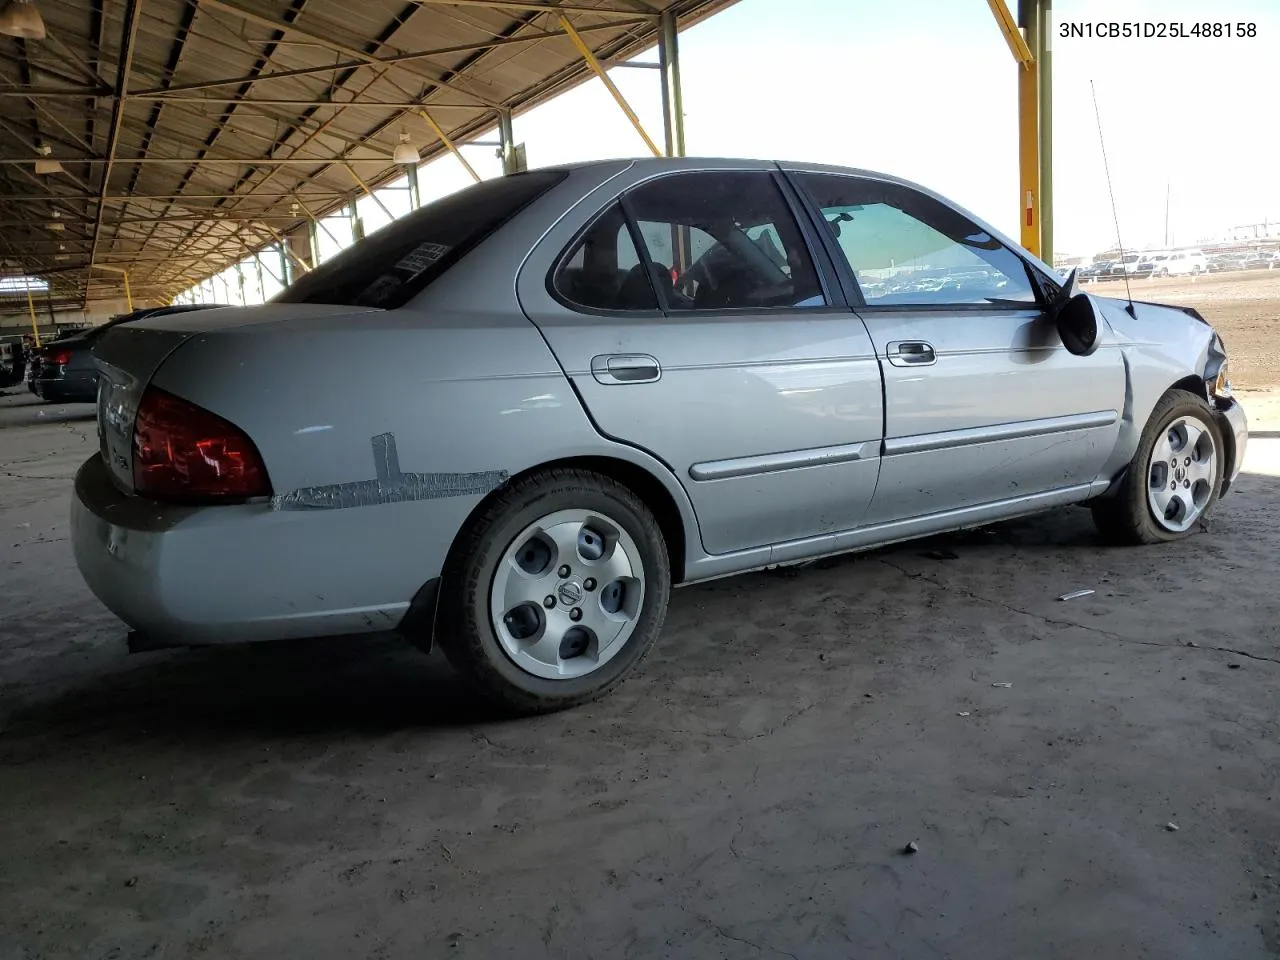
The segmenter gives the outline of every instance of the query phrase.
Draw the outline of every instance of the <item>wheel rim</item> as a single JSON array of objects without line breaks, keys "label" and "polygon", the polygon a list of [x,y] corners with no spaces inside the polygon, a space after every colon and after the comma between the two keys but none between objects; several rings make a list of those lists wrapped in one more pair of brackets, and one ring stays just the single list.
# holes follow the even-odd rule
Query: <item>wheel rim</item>
[{"label": "wheel rim", "polygon": [[1185,532],[1204,514],[1211,501],[1217,477],[1217,450],[1212,432],[1202,420],[1192,415],[1175,419],[1166,427],[1153,448],[1148,467],[1148,501],[1154,520],[1169,532]]},{"label": "wheel rim", "polygon": [[645,585],[643,561],[633,538],[616,522],[600,511],[564,510],[547,515],[521,531],[506,548],[494,574],[489,601],[492,626],[502,648],[515,665],[534,676],[550,679],[573,679],[597,671],[622,650],[635,628],[643,606]]}]

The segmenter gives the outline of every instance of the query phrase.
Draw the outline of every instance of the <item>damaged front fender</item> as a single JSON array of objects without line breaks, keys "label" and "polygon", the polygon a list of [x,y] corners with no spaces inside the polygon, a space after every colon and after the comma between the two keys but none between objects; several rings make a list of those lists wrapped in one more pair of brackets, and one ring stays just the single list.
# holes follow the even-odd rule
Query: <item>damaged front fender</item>
[{"label": "damaged front fender", "polygon": [[1227,357],[1222,339],[1196,310],[1137,301],[1132,303],[1112,298],[1093,297],[1095,303],[1111,332],[1111,340],[1120,352],[1125,367],[1126,395],[1121,427],[1115,450],[1105,465],[1102,476],[1113,481],[1106,495],[1116,490],[1136,450],[1143,431],[1158,400],[1173,388],[1189,389],[1214,404],[1227,448],[1228,465],[1224,473],[1224,490],[1239,472],[1247,434],[1239,404],[1232,398],[1226,377]]}]

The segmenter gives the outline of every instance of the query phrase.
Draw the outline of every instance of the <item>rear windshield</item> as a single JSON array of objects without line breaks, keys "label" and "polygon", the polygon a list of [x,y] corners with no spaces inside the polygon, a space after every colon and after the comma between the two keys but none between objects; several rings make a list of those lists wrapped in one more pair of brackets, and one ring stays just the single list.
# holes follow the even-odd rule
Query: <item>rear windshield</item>
[{"label": "rear windshield", "polygon": [[301,277],[271,301],[279,303],[305,303],[394,308],[404,304],[455,263],[458,259],[568,174],[561,170],[540,170],[509,175],[473,185],[403,217],[346,250],[332,260]]}]

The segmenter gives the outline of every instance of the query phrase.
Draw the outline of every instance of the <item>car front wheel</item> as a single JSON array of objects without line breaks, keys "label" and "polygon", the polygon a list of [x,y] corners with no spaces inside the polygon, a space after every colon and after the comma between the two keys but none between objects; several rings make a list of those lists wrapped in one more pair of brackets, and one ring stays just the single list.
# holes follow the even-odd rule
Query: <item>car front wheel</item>
[{"label": "car front wheel", "polygon": [[490,502],[452,550],[441,585],[437,638],[449,661],[491,699],[519,713],[547,712],[581,704],[609,692],[643,657],[661,630],[671,585],[669,560],[662,532],[652,512],[626,487],[606,476],[576,469],[553,469],[516,480]]},{"label": "car front wheel", "polygon": [[1225,466],[1221,434],[1207,401],[1183,390],[1171,390],[1156,404],[1118,491],[1113,497],[1093,504],[1093,516],[1100,532],[1110,543],[1149,544],[1181,539],[1193,533],[1220,495]]}]

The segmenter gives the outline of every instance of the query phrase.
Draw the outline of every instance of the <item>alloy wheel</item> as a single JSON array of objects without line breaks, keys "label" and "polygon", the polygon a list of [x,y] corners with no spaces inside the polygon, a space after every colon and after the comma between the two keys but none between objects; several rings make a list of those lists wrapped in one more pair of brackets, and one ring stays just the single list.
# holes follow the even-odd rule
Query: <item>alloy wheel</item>
[{"label": "alloy wheel", "polygon": [[1217,478],[1218,456],[1213,433],[1205,423],[1195,416],[1182,416],[1169,423],[1153,447],[1148,466],[1148,502],[1154,521],[1168,531],[1178,533],[1186,531],[1204,514],[1212,499]]},{"label": "alloy wheel", "polygon": [[562,510],[550,514],[529,525],[510,542],[497,566],[490,590],[490,613],[493,629],[506,655],[520,668],[533,675],[549,679],[569,679],[583,676],[600,668],[622,650],[635,629],[643,606],[645,585],[644,564],[635,541],[621,525],[600,511]]}]

